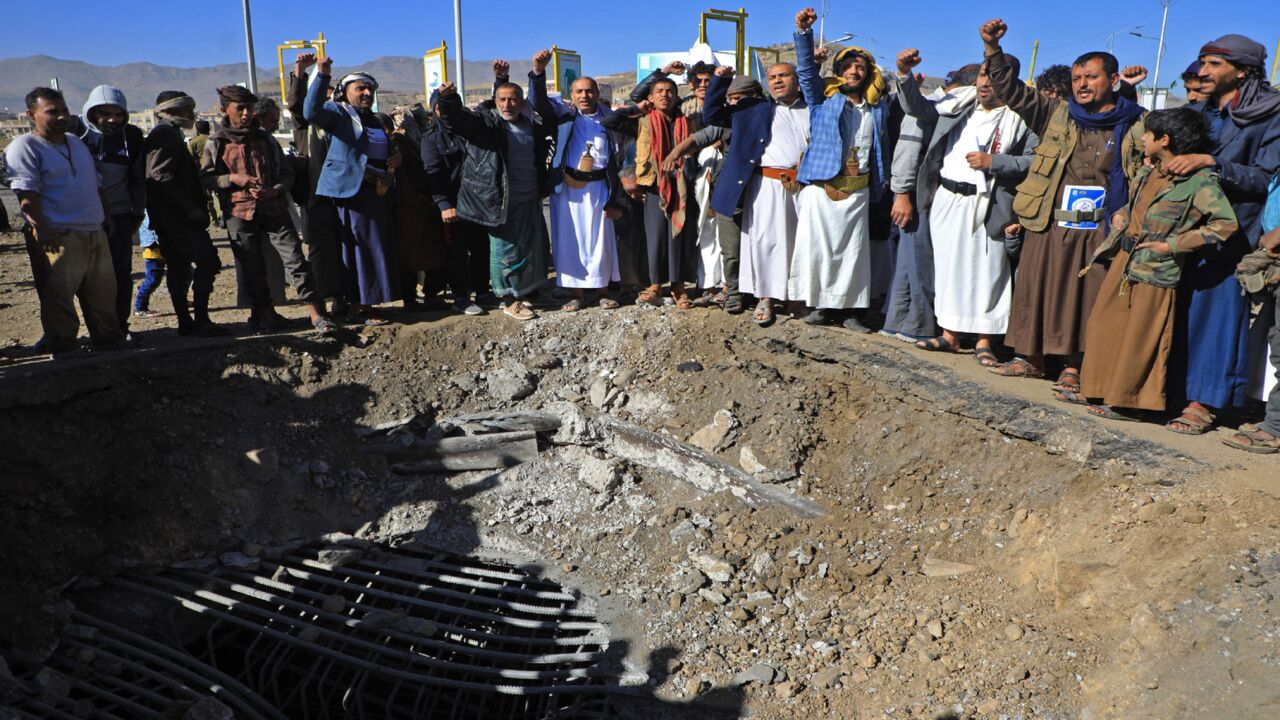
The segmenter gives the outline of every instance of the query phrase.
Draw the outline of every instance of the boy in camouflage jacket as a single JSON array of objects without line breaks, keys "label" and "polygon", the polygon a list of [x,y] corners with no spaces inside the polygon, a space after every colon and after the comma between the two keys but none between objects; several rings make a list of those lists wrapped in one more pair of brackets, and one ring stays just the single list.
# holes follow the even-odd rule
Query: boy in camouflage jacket
[{"label": "boy in camouflage jacket", "polygon": [[1146,410],[1163,411],[1166,405],[1165,386],[1168,363],[1173,353],[1177,287],[1184,257],[1201,248],[1226,241],[1238,228],[1238,221],[1215,176],[1208,168],[1184,177],[1165,172],[1163,165],[1177,155],[1197,151],[1208,143],[1208,130],[1200,114],[1182,108],[1149,113],[1143,140],[1147,162],[1133,182],[1128,205],[1113,217],[1111,233],[1094,255],[1093,263],[1111,263],[1088,321],[1081,393],[1059,392],[1055,396],[1064,402],[1089,403],[1092,414],[1110,419],[1135,420]]}]

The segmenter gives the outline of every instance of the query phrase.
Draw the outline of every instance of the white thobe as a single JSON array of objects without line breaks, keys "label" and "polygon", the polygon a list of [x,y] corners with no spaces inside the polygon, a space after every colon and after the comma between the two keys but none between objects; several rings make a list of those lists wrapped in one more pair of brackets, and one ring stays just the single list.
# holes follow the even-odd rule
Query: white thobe
[{"label": "white thobe", "polygon": [[[791,298],[802,301],[809,307],[831,309],[867,308],[870,303],[871,270],[868,217],[870,189],[863,189],[840,201],[832,200],[821,185],[806,186],[799,194],[799,207],[795,245],[792,261],[789,286]],[[850,154],[856,147],[860,175],[869,173],[875,130],[870,107],[864,102],[854,107],[854,140],[848,144]]]},{"label": "white thobe", "polygon": [[711,178],[715,175],[723,161],[723,153],[717,144],[702,149],[697,157],[697,175],[695,185],[695,195],[699,211],[697,243],[698,248],[697,287],[705,289],[718,287],[724,283],[723,265],[719,237],[719,224],[710,208],[712,189]]},{"label": "white thobe", "polygon": [[[609,198],[607,179],[588,182],[584,188],[573,188],[564,182],[552,197],[550,204],[552,235],[552,249],[558,283],[561,287],[595,289],[607,287],[610,281],[619,280],[615,229],[612,221],[605,216],[605,206]],[[577,170],[584,151],[590,154],[594,170],[606,168],[609,158],[609,144],[607,132],[600,123],[601,115],[575,115],[566,145],[560,150],[560,164]]]},{"label": "white thobe", "polygon": [[[935,312],[939,326],[951,331],[984,334],[1003,334],[1007,328],[1012,293],[1010,264],[1001,238],[991,239],[985,225],[992,182],[984,171],[971,169],[965,156],[972,152],[989,152],[999,130],[1011,125],[1020,128],[1022,123],[1011,123],[1013,112],[1005,108],[987,110],[978,105],[965,123],[948,134],[941,176],[951,181],[969,183],[979,188],[977,194],[966,196],[951,192],[939,184],[928,217],[934,254],[935,280]],[[1015,141],[1015,137],[1000,137],[1001,148]]]},{"label": "white thobe", "polygon": [[[739,282],[741,292],[761,298],[790,300],[789,281],[798,215],[797,195],[783,187],[781,182],[755,174],[749,182],[743,204]],[[779,104],[774,108],[770,137],[760,160],[760,167],[780,169],[797,168],[808,144],[810,116],[808,107],[800,100],[790,106]],[[733,142],[753,142],[757,139],[735,138]]]}]

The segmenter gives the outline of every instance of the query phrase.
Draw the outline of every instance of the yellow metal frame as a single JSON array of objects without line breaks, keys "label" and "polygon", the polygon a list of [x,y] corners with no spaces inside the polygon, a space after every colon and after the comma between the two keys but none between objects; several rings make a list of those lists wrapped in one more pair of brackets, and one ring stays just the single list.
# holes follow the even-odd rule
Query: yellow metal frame
[{"label": "yellow metal frame", "polygon": [[552,60],[552,68],[554,80],[554,91],[563,95],[569,88],[562,88],[560,84],[560,67],[561,57],[570,58],[576,58],[581,66],[581,54],[575,51],[562,49],[553,44],[551,48]]},{"label": "yellow metal frame", "polygon": [[[751,58],[753,54],[771,56],[773,65],[781,61],[781,51],[771,48],[765,48],[748,46],[747,51],[747,63],[746,67],[742,72],[750,77],[752,68]],[[757,79],[762,80],[765,78],[758,78]]]},{"label": "yellow metal frame", "polygon": [[[442,70],[442,83],[448,84],[449,78],[447,56],[447,42],[443,40],[440,45],[427,51],[423,56],[424,90],[424,102],[430,99],[430,89],[428,85],[428,60],[436,56],[440,57],[440,63]],[[464,90],[459,87],[460,95]]]},{"label": "yellow metal frame", "polygon": [[1276,82],[1277,68],[1280,67],[1280,41],[1277,45],[1276,53],[1273,57],[1273,63],[1269,79],[1270,84],[1274,86]]},{"label": "yellow metal frame", "polygon": [[699,39],[701,43],[707,43],[707,21],[720,21],[733,23],[736,29],[735,56],[735,69],[743,73],[746,48],[745,39],[745,21],[749,14],[741,7],[738,11],[730,11],[709,9],[701,14],[700,18]]},{"label": "yellow metal frame", "polygon": [[277,46],[280,91],[282,105],[286,99],[286,75],[283,54],[284,50],[297,50],[312,49],[316,50],[318,59],[326,58],[326,40],[322,31],[315,40],[291,40]]}]

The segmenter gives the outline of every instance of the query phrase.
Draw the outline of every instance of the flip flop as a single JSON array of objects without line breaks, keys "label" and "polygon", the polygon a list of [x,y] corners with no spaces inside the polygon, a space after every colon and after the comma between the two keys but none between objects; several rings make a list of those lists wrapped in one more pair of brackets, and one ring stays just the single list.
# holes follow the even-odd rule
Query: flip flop
[{"label": "flip flop", "polygon": [[617,309],[620,305],[618,301],[611,297],[601,295],[598,299],[597,304],[601,309],[610,310]]},{"label": "flip flop", "polygon": [[661,306],[662,302],[657,289],[652,287],[640,291],[637,296],[636,301],[639,304],[646,304],[656,306]]},{"label": "flip flop", "polygon": [[1005,377],[1018,377],[1032,379],[1044,378],[1044,371],[1021,357],[1016,357],[1010,361],[987,368],[989,372]]},{"label": "flip flop", "polygon": [[1118,412],[1109,405],[1101,404],[1103,405],[1091,405],[1085,410],[1091,415],[1105,419],[1128,422],[1140,422],[1143,418],[1142,411],[1137,411],[1136,415]]},{"label": "flip flop", "polygon": [[982,367],[993,367],[999,364],[998,358],[990,347],[975,347],[974,354],[975,361]]},{"label": "flip flop", "polygon": [[1083,396],[1076,392],[1065,390],[1054,390],[1053,395],[1055,400],[1069,404],[1090,405],[1089,401]]},{"label": "flip flop", "polygon": [[563,304],[559,309],[565,312],[575,312],[581,310],[583,306],[583,302],[581,298],[575,297]]},{"label": "flip flop", "polygon": [[758,305],[753,312],[753,321],[762,327],[767,327],[775,321],[776,317],[775,312],[771,306]]},{"label": "flip flop", "polygon": [[322,336],[327,336],[337,332],[338,328],[335,322],[331,319],[322,315],[312,324],[318,334]]},{"label": "flip flop", "polygon": [[920,349],[933,352],[956,352],[955,346],[943,336],[938,336],[929,339],[916,342],[915,346]]}]

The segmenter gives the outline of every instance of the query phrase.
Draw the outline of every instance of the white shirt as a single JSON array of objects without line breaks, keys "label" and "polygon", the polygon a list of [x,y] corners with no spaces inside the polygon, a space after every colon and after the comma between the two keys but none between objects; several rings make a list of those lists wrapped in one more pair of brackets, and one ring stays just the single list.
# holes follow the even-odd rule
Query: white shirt
[{"label": "white shirt", "polygon": [[798,168],[802,155],[808,147],[810,131],[810,110],[801,100],[790,105],[779,103],[775,106],[771,127],[771,135],[760,161],[761,167],[778,168]]},{"label": "white shirt", "polygon": [[38,196],[42,213],[50,227],[60,230],[91,231],[99,229],[104,221],[104,213],[98,191],[100,179],[93,156],[80,138],[68,132],[65,144],[55,144],[31,132],[14,140],[5,150],[5,160],[8,170],[9,185],[15,192],[26,191],[34,193]]},{"label": "white shirt", "polygon": [[[967,154],[974,152],[991,152],[992,145],[1001,122],[1009,110],[1005,107],[988,110],[978,105],[962,126],[954,130],[948,135],[946,149],[941,170],[941,175],[951,181],[972,183],[981,187],[985,182],[985,172],[971,168],[966,159]],[[1012,138],[1002,138],[1002,145],[1008,145]]]},{"label": "white shirt", "polygon": [[607,165],[609,158],[609,145],[607,132],[601,124],[602,114],[598,111],[593,115],[586,115],[579,113],[574,117],[570,138],[562,155],[562,166],[579,170],[579,162],[585,150],[589,151],[593,164],[592,170],[602,169]]}]

